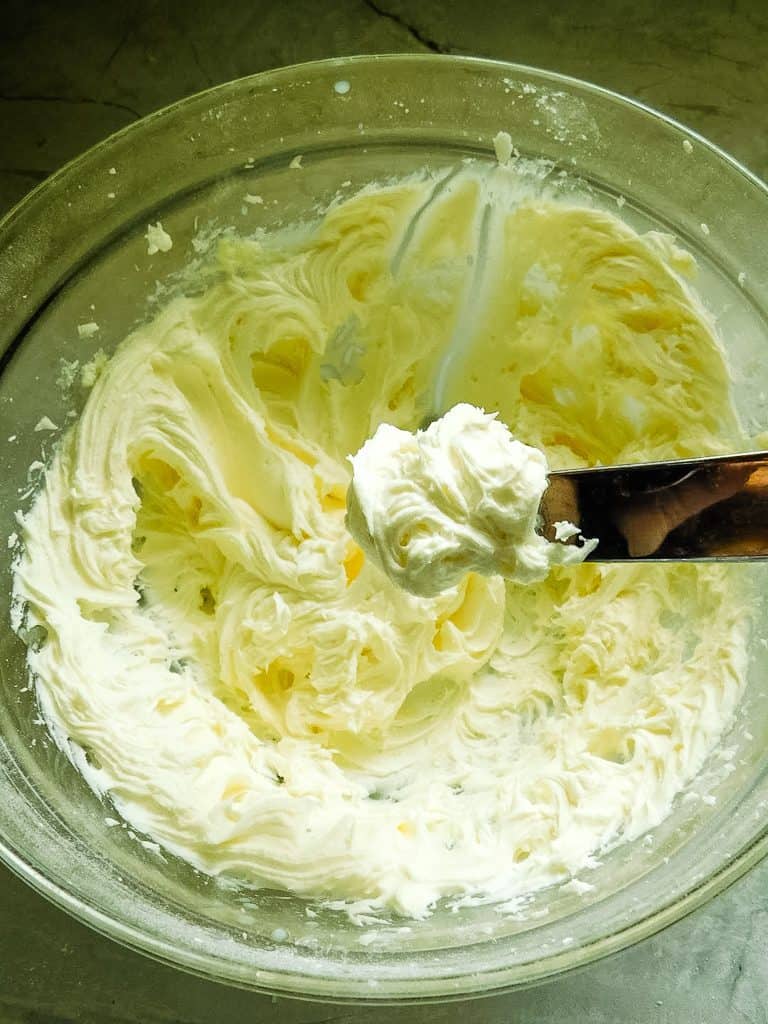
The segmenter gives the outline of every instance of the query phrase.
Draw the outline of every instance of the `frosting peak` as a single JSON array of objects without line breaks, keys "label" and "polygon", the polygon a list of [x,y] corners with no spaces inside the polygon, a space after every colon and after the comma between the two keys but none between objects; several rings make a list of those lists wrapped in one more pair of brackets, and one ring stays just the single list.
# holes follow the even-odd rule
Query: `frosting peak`
[{"label": "frosting peak", "polygon": [[513,438],[508,428],[493,415],[461,402],[425,429],[412,433],[384,423],[352,459],[353,475],[347,498],[347,526],[357,541],[395,583],[415,595],[433,596],[456,585],[468,572],[503,576],[516,582],[529,583],[545,579],[553,565],[578,564],[596,546],[596,540],[577,546],[549,542],[536,531],[540,503],[547,486],[547,462],[544,453]]}]

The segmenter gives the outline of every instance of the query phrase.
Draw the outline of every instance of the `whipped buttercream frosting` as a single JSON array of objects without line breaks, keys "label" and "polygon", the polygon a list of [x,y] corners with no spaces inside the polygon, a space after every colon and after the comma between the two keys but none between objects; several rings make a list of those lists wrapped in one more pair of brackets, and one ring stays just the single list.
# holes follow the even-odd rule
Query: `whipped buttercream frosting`
[{"label": "whipped buttercream frosting", "polygon": [[[596,538],[578,547],[549,542],[537,532],[541,499],[547,487],[547,463],[544,453],[513,438],[508,428],[493,415],[462,402],[423,429],[412,433],[384,423],[351,460],[353,473],[347,495],[347,526],[354,538],[394,582],[413,594],[431,597],[457,584],[469,572],[502,576],[522,584],[544,580],[553,565],[577,564],[596,548]],[[558,523],[558,538],[579,533],[573,524]]]},{"label": "whipped buttercream frosting", "polygon": [[[718,742],[744,687],[745,625],[736,576],[728,565],[558,565],[531,583],[527,556],[514,562],[528,583],[463,570],[421,597],[404,591],[355,541],[345,526],[350,459],[382,425],[413,432],[424,419],[438,366],[459,331],[462,351],[445,379],[445,408],[465,402],[484,409],[556,468],[723,453],[739,439],[725,363],[713,325],[691,286],[696,264],[668,235],[638,233],[612,213],[521,179],[513,167],[472,167],[365,189],[298,231],[220,242],[214,274],[190,294],[176,298],[124,340],[97,379],[78,423],[63,437],[23,527],[24,552],[15,574],[16,624],[46,630],[27,655],[43,715],[90,784],[136,830],[203,870],[308,895],[423,917],[440,897],[505,899],[569,878],[590,864],[596,852],[657,825]],[[458,502],[474,499],[462,468],[451,486]],[[539,487],[545,466],[533,456],[524,487]],[[464,426],[450,442],[475,467]]]}]

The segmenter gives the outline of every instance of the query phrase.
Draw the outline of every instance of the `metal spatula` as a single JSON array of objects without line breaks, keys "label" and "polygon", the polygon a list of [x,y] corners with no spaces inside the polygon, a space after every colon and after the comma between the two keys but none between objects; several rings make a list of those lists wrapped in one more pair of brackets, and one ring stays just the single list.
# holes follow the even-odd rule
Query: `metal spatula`
[{"label": "metal spatula", "polygon": [[566,520],[578,526],[584,537],[599,539],[598,545],[586,560],[601,562],[641,560],[667,561],[688,560],[736,560],[768,558],[768,451],[676,461],[583,469],[550,473],[549,486],[541,503],[541,533],[552,541],[555,537],[555,522]]}]

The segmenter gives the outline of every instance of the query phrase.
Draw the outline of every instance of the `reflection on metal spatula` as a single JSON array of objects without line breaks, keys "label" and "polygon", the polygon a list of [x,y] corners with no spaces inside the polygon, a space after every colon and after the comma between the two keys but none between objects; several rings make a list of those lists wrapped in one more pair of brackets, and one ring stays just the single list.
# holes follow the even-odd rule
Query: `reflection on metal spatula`
[{"label": "reflection on metal spatula", "polygon": [[585,537],[596,537],[600,542],[586,560],[602,562],[641,560],[667,561],[690,560],[738,560],[768,558],[768,451],[688,460],[552,472],[541,506],[541,533],[552,541],[555,537],[554,523],[564,520],[574,523]]}]

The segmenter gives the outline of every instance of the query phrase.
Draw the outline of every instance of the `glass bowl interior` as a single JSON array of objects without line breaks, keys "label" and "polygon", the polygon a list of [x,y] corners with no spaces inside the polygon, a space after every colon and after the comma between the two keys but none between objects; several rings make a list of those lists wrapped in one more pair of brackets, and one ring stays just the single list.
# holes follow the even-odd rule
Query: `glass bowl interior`
[{"label": "glass bowl interior", "polygon": [[[59,386],[64,362],[88,360],[98,348],[110,351],[169,294],[184,287],[184,268],[198,257],[200,231],[269,229],[309,218],[342,191],[425,168],[439,169],[469,158],[492,161],[494,134],[506,129],[522,155],[545,159],[622,215],[636,227],[673,231],[701,262],[699,289],[718,322],[732,368],[737,406],[750,433],[767,429],[768,254],[757,226],[768,220],[768,195],[763,185],[706,141],[639,105],[586,84],[528,68],[463,58],[395,56],[328,61],[270,72],[222,86],[153,115],[85,154],[32,193],[0,225],[0,527],[5,538],[17,529],[16,514],[26,507],[56,436],[34,429],[43,415],[60,425],[70,422],[84,396]],[[346,914],[282,892],[250,890],[206,877],[171,856],[159,855],[128,828],[120,826],[46,734],[26,677],[23,645],[7,625],[0,629],[0,856],[42,893],[113,938],[180,967],[246,987],[337,1000],[416,1000],[494,991],[524,985],[586,962],[656,931],[732,881],[764,853],[766,841],[768,676],[764,607],[757,597],[747,693],[733,728],[668,819],[647,838],[615,848],[589,875],[595,889],[584,897],[559,889],[537,893],[520,913],[502,913],[494,906],[439,907],[425,922],[388,918],[363,926],[351,924]],[[175,240],[172,251],[149,259],[143,232],[159,218]],[[11,553],[2,542],[1,620],[8,624]],[[743,565],[758,595],[766,588],[762,564]],[[77,324],[98,321],[99,333],[81,338]]]}]

